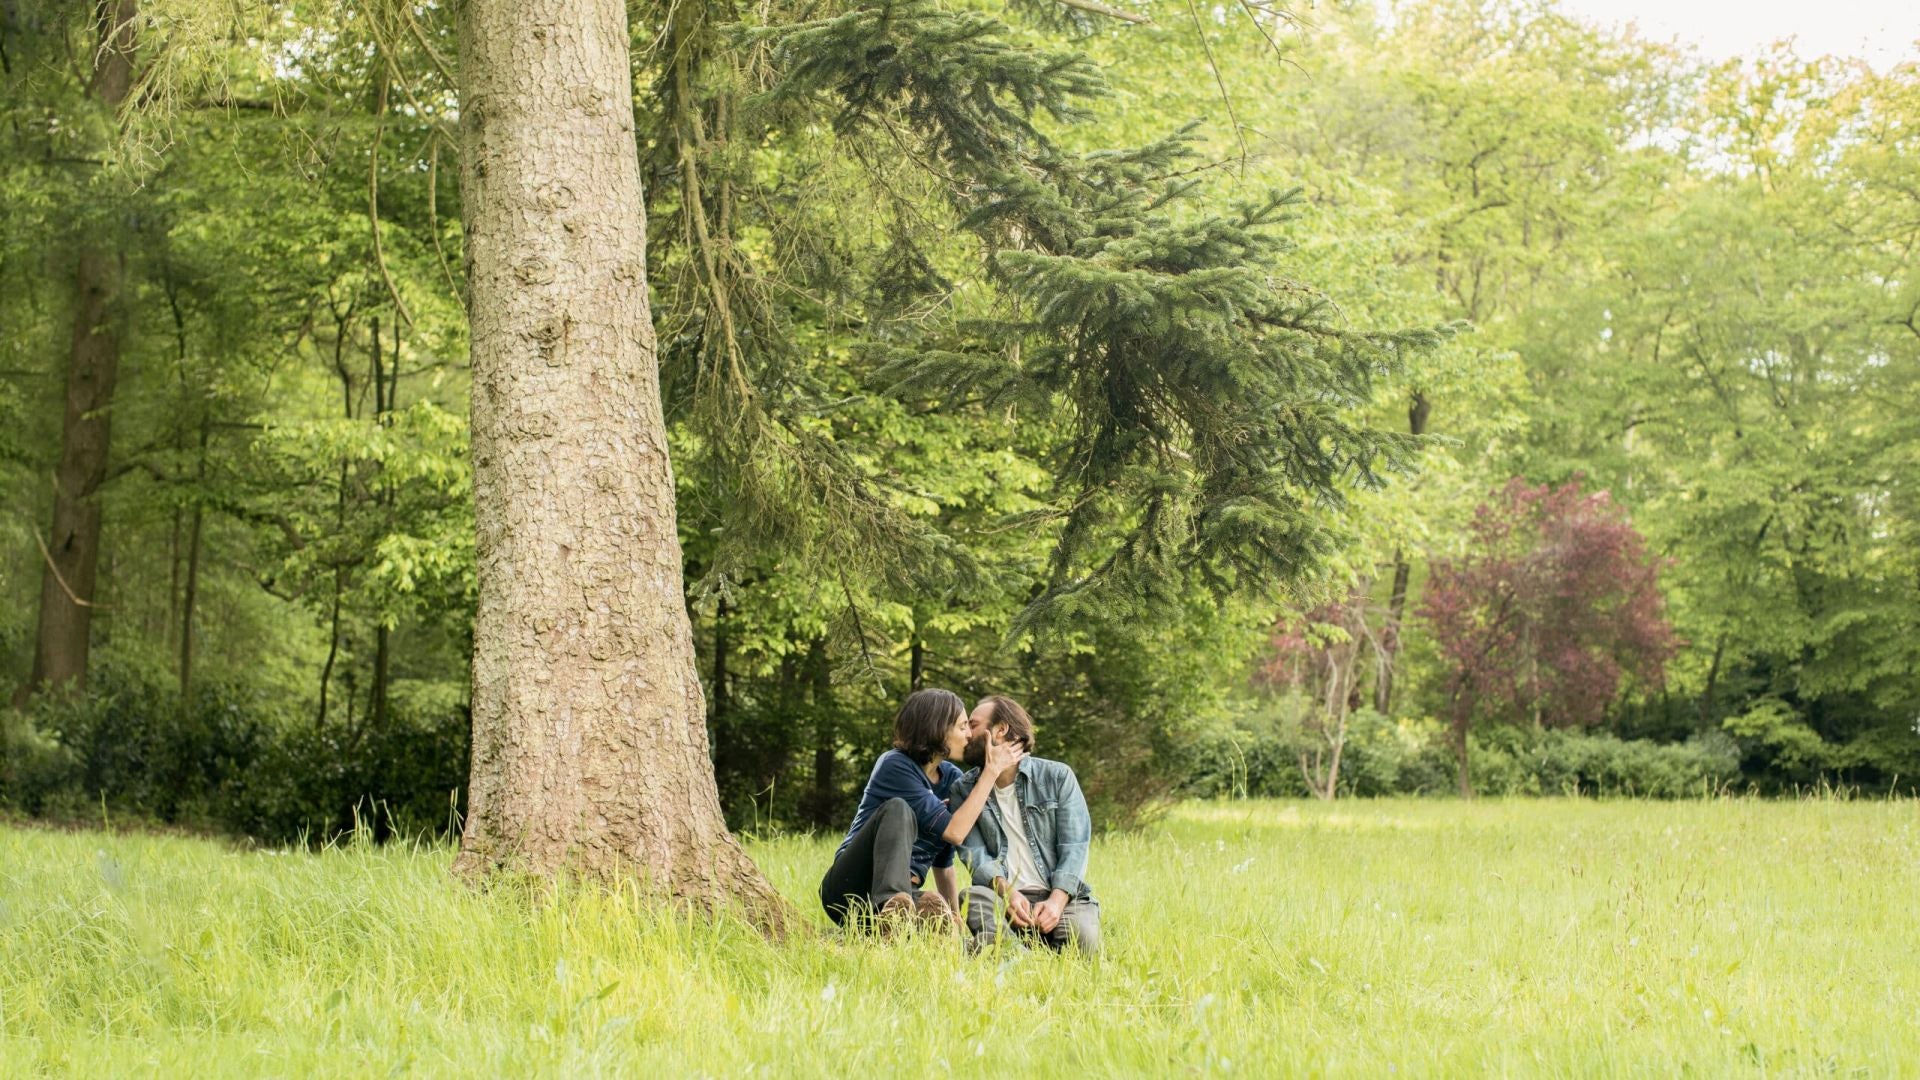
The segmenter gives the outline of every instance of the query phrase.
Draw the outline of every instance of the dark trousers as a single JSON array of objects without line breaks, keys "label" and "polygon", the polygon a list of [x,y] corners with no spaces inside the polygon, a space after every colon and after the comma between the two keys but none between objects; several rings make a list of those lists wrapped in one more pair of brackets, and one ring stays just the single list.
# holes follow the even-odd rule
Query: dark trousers
[{"label": "dark trousers", "polygon": [[910,804],[896,797],[881,805],[851,838],[824,875],[820,889],[822,905],[835,924],[844,925],[855,910],[876,911],[895,894],[904,893],[912,897],[916,891],[911,869],[911,857],[919,827]]}]

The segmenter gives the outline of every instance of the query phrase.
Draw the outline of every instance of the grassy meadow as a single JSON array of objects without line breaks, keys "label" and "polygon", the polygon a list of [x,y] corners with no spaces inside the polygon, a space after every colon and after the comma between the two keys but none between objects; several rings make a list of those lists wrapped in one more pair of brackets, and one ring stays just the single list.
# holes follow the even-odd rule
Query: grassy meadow
[{"label": "grassy meadow", "polygon": [[[511,889],[476,895],[449,880],[447,847],[343,845],[317,854],[236,848],[193,838],[0,828],[0,1074],[375,1077],[381,1075],[1297,1075],[1920,1075],[1920,802],[1724,800],[1684,803],[1533,801],[1228,802],[1186,805],[1139,833],[1098,839],[1088,877],[1103,903],[1106,954],[1096,962],[1012,948],[968,959],[952,937],[850,942],[827,934],[772,947],[740,927],[708,927],[654,914],[617,895],[582,891],[539,905]],[[780,887],[823,927],[812,893],[833,841],[789,836],[751,845]]]}]

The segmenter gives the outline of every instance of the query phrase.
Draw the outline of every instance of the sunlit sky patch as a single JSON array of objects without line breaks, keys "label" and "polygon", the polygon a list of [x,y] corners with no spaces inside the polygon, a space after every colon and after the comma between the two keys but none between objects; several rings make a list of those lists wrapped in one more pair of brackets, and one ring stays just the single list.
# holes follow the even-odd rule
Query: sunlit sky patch
[{"label": "sunlit sky patch", "polygon": [[1760,54],[1775,40],[1792,37],[1796,53],[1809,58],[1824,54],[1862,58],[1881,72],[1905,61],[1920,61],[1920,3],[1915,0],[1561,0],[1568,12],[1605,24],[1635,24],[1644,38],[1659,41],[1677,40],[1697,47],[1704,57],[1715,60]]}]

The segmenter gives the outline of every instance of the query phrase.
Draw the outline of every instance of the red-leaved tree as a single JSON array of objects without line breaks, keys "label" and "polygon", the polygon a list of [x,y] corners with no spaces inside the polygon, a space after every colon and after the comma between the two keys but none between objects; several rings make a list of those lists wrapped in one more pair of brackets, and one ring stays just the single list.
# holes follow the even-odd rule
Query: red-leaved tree
[{"label": "red-leaved tree", "polygon": [[1476,509],[1466,556],[1435,560],[1420,611],[1446,664],[1445,707],[1462,796],[1471,796],[1467,751],[1467,734],[1475,722],[1508,722],[1558,726],[1589,726],[1600,722],[1626,676],[1656,685],[1678,644],[1656,584],[1661,561],[1650,555],[1626,513],[1606,492],[1584,493],[1577,479],[1555,489],[1515,479]]}]

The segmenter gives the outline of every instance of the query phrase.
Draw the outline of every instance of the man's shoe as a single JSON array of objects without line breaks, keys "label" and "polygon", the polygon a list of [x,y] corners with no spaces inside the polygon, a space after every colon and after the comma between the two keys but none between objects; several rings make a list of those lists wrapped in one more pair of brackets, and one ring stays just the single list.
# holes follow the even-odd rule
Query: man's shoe
[{"label": "man's shoe", "polygon": [[933,891],[924,891],[919,894],[916,903],[916,914],[923,924],[944,932],[951,932],[958,927],[952,909],[943,896]]}]

